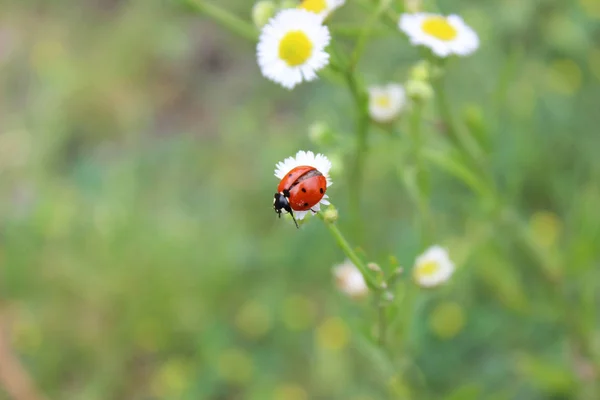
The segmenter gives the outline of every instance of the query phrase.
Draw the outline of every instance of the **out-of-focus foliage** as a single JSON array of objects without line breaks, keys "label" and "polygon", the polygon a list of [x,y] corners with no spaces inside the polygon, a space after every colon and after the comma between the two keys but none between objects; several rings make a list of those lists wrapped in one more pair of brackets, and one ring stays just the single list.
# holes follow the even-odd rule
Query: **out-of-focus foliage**
[{"label": "out-of-focus foliage", "polygon": [[[330,267],[345,258],[316,219],[298,230],[287,220],[278,220],[271,207],[275,163],[301,149],[316,149],[307,135],[312,122],[323,121],[352,145],[352,101],[344,87],[317,81],[288,92],[260,77],[253,46],[175,2],[99,0],[1,2],[0,3],[0,292],[3,316],[14,347],[38,386],[52,399],[353,399],[596,399],[600,394],[593,380],[600,380],[600,253],[600,3],[596,0],[438,1],[441,11],[460,14],[481,35],[481,49],[471,57],[449,65],[448,80],[453,109],[489,152],[502,193],[516,213],[522,238],[495,220],[477,196],[447,174],[431,169],[432,208],[437,240],[448,248],[459,270],[443,289],[418,292],[415,308],[398,320],[407,333],[384,355],[363,337],[375,327],[369,300],[356,303],[336,293]],[[364,231],[347,231],[373,261],[387,268],[391,254],[408,268],[422,247],[414,216],[418,212],[400,182],[402,136],[392,142],[383,130],[373,129],[370,135],[362,208]],[[399,33],[370,40],[359,68],[369,83],[404,81],[418,54]],[[339,225],[347,230],[347,180],[339,163],[330,195],[340,211]],[[215,2],[250,21],[252,3],[240,0]],[[361,22],[360,8],[344,6],[335,19]],[[349,149],[336,147],[330,158],[349,162]],[[427,110],[428,123],[437,124],[435,112]],[[398,303],[409,286],[399,285]]]}]

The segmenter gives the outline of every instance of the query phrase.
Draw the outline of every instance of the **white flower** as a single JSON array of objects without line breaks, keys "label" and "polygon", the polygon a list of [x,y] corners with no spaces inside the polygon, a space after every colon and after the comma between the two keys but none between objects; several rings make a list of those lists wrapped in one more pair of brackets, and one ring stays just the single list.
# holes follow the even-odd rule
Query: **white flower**
[{"label": "white flower", "polygon": [[399,28],[409,36],[410,40],[413,45],[423,45],[430,48],[437,56],[444,57],[454,54],[464,56],[471,54],[479,47],[479,39],[474,30],[464,23],[461,17],[454,15],[445,16],[427,13],[415,13],[411,14],[402,14],[399,21]]},{"label": "white flower", "polygon": [[314,13],[318,15],[323,19],[324,19],[332,12],[337,8],[341,6],[345,3],[345,0],[303,0],[299,7],[306,10]]},{"label": "white flower", "polygon": [[276,14],[262,29],[257,47],[257,60],[263,76],[289,89],[304,81],[311,81],[317,78],[316,72],[329,64],[329,54],[323,50],[330,43],[330,34],[328,28],[322,25],[322,18],[311,12],[301,9],[285,9]]},{"label": "white flower", "polygon": [[413,271],[413,277],[418,284],[423,287],[432,287],[437,286],[445,282],[450,278],[454,271],[455,267],[445,249],[439,246],[432,246],[417,258],[415,264]]},{"label": "white flower", "polygon": [[369,114],[373,120],[384,123],[392,120],[397,117],[402,110],[406,105],[406,96],[404,88],[400,85],[391,83],[384,86],[371,86],[368,88],[369,96]]},{"label": "white flower", "polygon": [[[297,152],[296,157],[288,157],[283,161],[276,164],[275,175],[277,178],[282,179],[293,169],[299,166],[311,166],[318,170],[327,180],[327,189],[332,185],[329,174],[332,165],[328,158],[322,154],[315,154],[311,151],[301,151],[303,150]],[[326,193],[321,200],[315,205],[311,207],[311,210],[320,211],[320,204],[329,205],[328,196]],[[294,210],[294,217],[298,220],[302,220],[309,211],[302,211]]]},{"label": "white flower", "polygon": [[361,272],[351,261],[347,259],[344,262],[333,267],[333,272],[338,289],[351,297],[357,299],[366,296],[368,292],[368,287]]}]

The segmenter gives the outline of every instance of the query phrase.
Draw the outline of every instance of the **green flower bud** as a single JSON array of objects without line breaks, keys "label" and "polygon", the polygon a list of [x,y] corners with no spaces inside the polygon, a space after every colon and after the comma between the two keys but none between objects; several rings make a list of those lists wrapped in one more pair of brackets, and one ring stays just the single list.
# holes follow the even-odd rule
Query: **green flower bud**
[{"label": "green flower bud", "polygon": [[298,7],[299,4],[297,0],[281,0],[279,8],[282,9],[294,8]]},{"label": "green flower bud", "polygon": [[337,221],[339,214],[336,208],[335,207],[331,205],[323,212],[323,215],[325,222],[330,223],[334,223]]},{"label": "green flower bud", "polygon": [[410,71],[410,80],[428,81],[431,76],[431,66],[429,62],[425,61],[421,61],[413,66]]},{"label": "green flower bud", "polygon": [[260,29],[274,16],[276,10],[276,6],[274,2],[270,0],[263,0],[255,3],[252,9],[252,19],[256,27]]},{"label": "green flower bud", "polygon": [[409,13],[416,13],[422,11],[422,0],[404,0],[404,12]]},{"label": "green flower bud", "polygon": [[329,145],[334,142],[334,135],[328,125],[324,122],[314,122],[309,128],[309,139],[316,145],[324,147]]},{"label": "green flower bud", "polygon": [[409,97],[415,101],[418,101],[422,102],[430,100],[433,97],[434,93],[433,89],[430,84],[425,81],[419,80],[409,80],[405,85],[406,92]]}]

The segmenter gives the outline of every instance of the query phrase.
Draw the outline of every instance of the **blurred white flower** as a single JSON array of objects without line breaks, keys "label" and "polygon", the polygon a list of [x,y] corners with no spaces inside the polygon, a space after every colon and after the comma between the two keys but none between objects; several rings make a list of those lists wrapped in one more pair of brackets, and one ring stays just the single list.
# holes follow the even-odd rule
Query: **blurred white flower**
[{"label": "blurred white flower", "polygon": [[415,264],[413,271],[413,278],[421,287],[435,287],[447,281],[452,275],[455,269],[453,262],[450,259],[447,251],[443,248],[439,246],[432,246],[417,258]]},{"label": "blurred white flower", "polygon": [[369,114],[373,120],[384,123],[389,122],[398,116],[405,107],[406,105],[406,96],[404,88],[398,84],[391,83],[384,86],[371,86],[368,88],[369,96]]},{"label": "blurred white flower", "polygon": [[402,14],[399,21],[399,28],[409,36],[410,40],[413,45],[422,45],[431,49],[433,53],[440,57],[446,57],[454,54],[464,56],[471,54],[479,47],[479,38],[475,31],[464,22],[460,16],[452,15],[446,17],[438,14],[422,13],[415,13],[411,14]]},{"label": "blurred white flower", "polygon": [[299,6],[299,8],[312,12],[318,15],[324,19],[332,12],[337,8],[341,6],[345,3],[345,0],[303,0]]},{"label": "blurred white flower", "polygon": [[356,299],[364,297],[368,294],[368,287],[361,272],[350,260],[346,259],[344,262],[333,267],[333,272],[338,289],[349,296]]},{"label": "blurred white flower", "polygon": [[[282,179],[287,175],[295,168],[301,166],[308,166],[313,167],[325,177],[327,188],[329,188],[332,184],[329,174],[332,165],[328,158],[322,154],[315,154],[311,151],[301,151],[303,150],[297,152],[295,157],[288,157],[283,161],[276,164],[275,175],[277,178]],[[297,220],[302,220],[310,210],[320,211],[320,204],[329,205],[328,196],[326,193],[316,205],[312,205],[309,210],[296,210],[291,201],[290,204],[292,206],[293,214]]]},{"label": "blurred white flower", "polygon": [[322,24],[322,18],[311,12],[301,9],[285,9],[276,14],[262,29],[257,47],[257,60],[263,76],[290,90],[303,81],[311,81],[317,78],[316,72],[329,64],[329,54],[324,50],[330,41],[330,34],[328,28]]}]

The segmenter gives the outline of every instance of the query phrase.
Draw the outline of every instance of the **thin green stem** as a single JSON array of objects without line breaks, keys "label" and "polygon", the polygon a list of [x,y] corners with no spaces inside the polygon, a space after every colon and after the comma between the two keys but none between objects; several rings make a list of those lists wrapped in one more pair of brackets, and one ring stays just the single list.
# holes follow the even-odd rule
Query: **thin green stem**
[{"label": "thin green stem", "polygon": [[196,11],[206,15],[231,31],[251,41],[256,42],[258,39],[258,33],[254,26],[226,10],[207,1],[201,0],[184,0],[185,4]]},{"label": "thin green stem", "polygon": [[339,247],[353,264],[359,269],[365,280],[369,289],[376,291],[380,290],[380,285],[378,285],[374,277],[370,274],[366,265],[352,248],[342,233],[334,223],[331,223],[324,220],[323,213],[318,213],[319,218],[323,221]]},{"label": "thin green stem", "polygon": [[415,160],[417,197],[417,204],[419,211],[422,244],[427,243],[432,235],[433,227],[431,220],[429,202],[429,179],[423,157],[423,143],[422,118],[423,105],[417,102],[413,105],[413,109],[410,118],[410,130],[413,146],[413,155]]},{"label": "thin green stem", "polygon": [[[363,36],[364,26],[361,25],[349,24],[338,23],[329,27],[334,36],[339,36],[351,38]],[[375,37],[387,35],[389,32],[386,30],[379,28],[373,28],[368,32],[367,37]]]},{"label": "thin green stem", "polygon": [[318,217],[323,221],[338,245],[349,259],[358,269],[361,273],[369,289],[376,293],[376,303],[378,318],[378,331],[377,340],[380,346],[385,346],[386,341],[387,319],[387,302],[384,296],[387,285],[382,282],[378,282],[378,279],[373,276],[366,265],[352,248],[338,227],[333,223],[325,220],[323,213],[318,213]]},{"label": "thin green stem", "polygon": [[354,100],[356,111],[356,139],[354,165],[350,177],[350,203],[353,220],[357,222],[360,221],[360,200],[362,188],[365,161],[368,150],[368,132],[370,124],[370,118],[368,114],[367,100],[367,95],[357,82],[355,74],[349,70],[346,75],[346,80]]},{"label": "thin green stem", "polygon": [[364,25],[360,34],[356,42],[354,49],[352,53],[351,60],[349,66],[349,70],[354,70],[358,62],[364,51],[368,37],[369,37],[373,28],[375,24],[379,19],[380,15],[386,10],[389,5],[389,0],[379,0],[379,3],[372,14],[369,17]]},{"label": "thin green stem", "polygon": [[433,82],[436,95],[435,97],[439,114],[445,123],[448,135],[452,142],[472,160],[480,167],[485,166],[483,152],[477,143],[462,127],[457,125],[452,113],[444,84],[443,79],[438,79]]},{"label": "thin green stem", "polygon": [[[389,7],[392,0],[383,0],[382,2],[385,6],[383,12],[384,18],[382,22],[388,26],[393,32],[398,32],[398,26],[397,26],[399,19],[399,15],[393,10]],[[357,2],[361,7],[365,9],[370,10],[372,6],[369,1],[362,0]]]},{"label": "thin green stem", "polygon": [[378,298],[378,342],[381,347],[385,346],[386,342],[387,318],[387,308],[382,298],[382,294],[380,291]]}]

